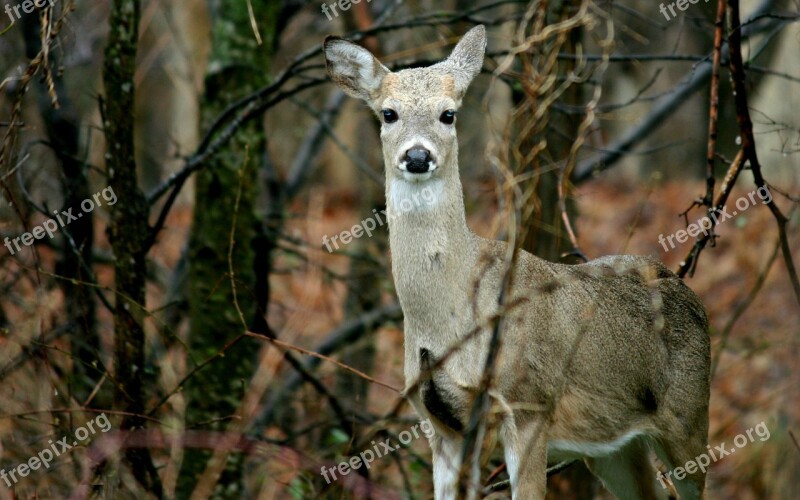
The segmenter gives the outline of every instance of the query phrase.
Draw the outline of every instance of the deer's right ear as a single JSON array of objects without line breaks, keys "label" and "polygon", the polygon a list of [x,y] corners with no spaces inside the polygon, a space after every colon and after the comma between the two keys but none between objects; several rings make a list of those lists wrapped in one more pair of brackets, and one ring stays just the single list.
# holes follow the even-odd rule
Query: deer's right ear
[{"label": "deer's right ear", "polygon": [[485,55],[485,51],[487,43],[486,38],[486,31],[484,25],[477,25],[465,34],[456,46],[451,54],[442,64],[450,68],[455,78],[456,93],[460,96],[464,95],[470,83],[476,75],[480,73]]},{"label": "deer's right ear", "polygon": [[356,44],[334,36],[327,36],[323,44],[323,50],[325,55],[327,72],[336,84],[348,95],[368,101],[372,100],[377,97],[383,78],[391,72],[384,66],[366,49]]}]

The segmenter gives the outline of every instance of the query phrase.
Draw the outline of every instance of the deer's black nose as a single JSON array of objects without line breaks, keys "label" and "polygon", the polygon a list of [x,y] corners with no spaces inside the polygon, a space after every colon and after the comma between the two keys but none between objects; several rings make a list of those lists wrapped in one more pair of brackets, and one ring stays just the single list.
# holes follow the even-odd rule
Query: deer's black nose
[{"label": "deer's black nose", "polygon": [[415,147],[408,150],[405,155],[404,160],[406,164],[407,171],[413,173],[424,173],[429,170],[430,152],[426,149],[422,147]]}]

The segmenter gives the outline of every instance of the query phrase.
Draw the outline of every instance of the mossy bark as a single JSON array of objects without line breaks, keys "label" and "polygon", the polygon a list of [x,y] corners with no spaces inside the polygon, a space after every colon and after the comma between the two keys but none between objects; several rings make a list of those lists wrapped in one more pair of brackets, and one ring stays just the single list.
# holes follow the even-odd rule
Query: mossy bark
[{"label": "mossy bark", "polygon": [[[146,412],[145,403],[145,286],[146,273],[145,264],[149,234],[147,201],[138,184],[133,142],[134,126],[134,86],[140,7],[138,0],[114,0],[111,5],[109,37],[105,52],[103,74],[105,91],[104,110],[104,129],[107,146],[106,163],[110,185],[118,196],[118,202],[113,206],[108,234],[115,259],[114,360],[115,410],[125,413],[120,426],[120,430],[132,430],[145,427],[145,420],[140,416]],[[134,476],[147,490],[159,496],[161,491],[160,483],[147,449],[129,448],[124,453],[124,460]]]},{"label": "mossy bark", "polygon": [[[258,122],[241,127],[232,141],[197,173],[195,207],[189,246],[189,284],[188,293],[190,324],[189,346],[192,360],[199,363],[217,354],[231,341],[249,329],[260,313],[255,294],[256,282],[256,252],[262,233],[256,211],[258,165],[265,146],[264,130]],[[213,48],[211,68],[220,68],[207,76],[202,117],[207,125],[232,102],[264,84],[271,55],[276,7],[253,4],[255,17],[264,46],[256,44],[245,2],[223,1],[213,16]],[[219,431],[226,427],[228,417],[234,414],[241,401],[253,372],[260,343],[250,338],[244,338],[192,377],[184,386],[187,399],[187,424],[197,429]],[[239,498],[243,495],[242,456],[232,455],[214,494],[226,498]],[[178,491],[189,493],[205,467],[211,451],[186,450]],[[232,253],[229,259],[232,227],[234,231]],[[234,282],[230,278],[229,263],[233,267]],[[243,314],[246,324],[242,323],[236,304]]]}]

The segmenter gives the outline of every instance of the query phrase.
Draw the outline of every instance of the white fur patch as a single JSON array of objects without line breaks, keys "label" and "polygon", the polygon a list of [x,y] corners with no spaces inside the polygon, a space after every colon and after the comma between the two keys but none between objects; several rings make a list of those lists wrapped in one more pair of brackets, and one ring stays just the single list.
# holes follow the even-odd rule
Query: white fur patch
[{"label": "white fur patch", "polygon": [[405,180],[410,183],[420,183],[426,181],[432,177],[433,171],[436,168],[430,165],[433,162],[429,162],[429,167],[430,171],[423,173],[411,173],[406,170],[406,162],[402,162],[401,167],[402,175]]},{"label": "white fur patch", "polygon": [[557,440],[549,441],[547,445],[548,451],[548,456],[576,458],[581,457],[603,457],[614,453],[623,448],[634,439],[640,437],[647,436],[642,430],[634,429],[614,440],[609,442],[591,443],[593,442],[580,442],[565,440]]},{"label": "white fur patch", "polygon": [[512,493],[516,492],[519,478],[519,458],[509,445],[505,445],[504,448],[504,457],[506,462],[508,474],[511,482]]},{"label": "white fur patch", "polygon": [[433,468],[434,494],[435,500],[454,500],[456,497],[456,487],[461,461],[461,448],[460,443],[444,440],[441,444],[440,453],[434,453],[433,460]]},{"label": "white fur patch", "polygon": [[390,210],[393,215],[401,215],[407,213],[420,212],[424,212],[432,210],[438,205],[443,195],[444,188],[444,184],[442,180],[438,179],[428,182],[410,182],[398,179],[391,180],[389,188],[389,198]]}]

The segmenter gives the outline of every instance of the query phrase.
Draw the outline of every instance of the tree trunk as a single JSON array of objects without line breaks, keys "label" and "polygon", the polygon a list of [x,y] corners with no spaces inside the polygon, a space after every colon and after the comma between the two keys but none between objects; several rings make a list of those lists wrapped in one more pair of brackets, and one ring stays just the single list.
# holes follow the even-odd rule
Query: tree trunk
[{"label": "tree trunk", "polygon": [[[114,317],[115,409],[125,413],[120,426],[121,431],[144,428],[145,397],[143,392],[145,369],[145,259],[149,234],[148,209],[145,197],[138,185],[133,142],[134,120],[134,86],[140,6],[138,0],[113,0],[111,8],[109,37],[105,53],[103,73],[105,90],[104,127],[107,152],[107,169],[110,186],[120,199],[112,208],[109,239],[115,258],[115,312]],[[157,495],[161,493],[160,482],[147,450],[131,448],[125,451],[124,459],[135,477],[146,489]]]},{"label": "tree trunk", "polygon": [[[84,212],[83,216],[62,228],[63,236],[62,258],[57,264],[56,273],[65,279],[58,280],[65,297],[65,313],[71,326],[70,337],[73,348],[73,367],[72,396],[81,402],[87,398],[99,378],[96,363],[100,347],[99,338],[95,329],[95,297],[92,287],[85,284],[94,280],[91,274],[94,237],[93,212]],[[44,85],[38,85],[36,95],[38,105],[52,151],[61,166],[63,174],[63,210],[78,207],[83,200],[91,197],[87,165],[80,160],[79,131],[80,118],[78,110],[74,108],[63,82],[63,77],[55,77],[54,89],[59,101],[59,107],[55,108]],[[32,60],[41,49],[40,17],[31,15],[21,18],[27,57]],[[61,58],[57,52],[50,54],[54,66],[59,66]]]},{"label": "tree trunk", "polygon": [[[264,286],[270,270],[258,265],[256,250],[264,247],[264,239],[255,210],[258,193],[258,171],[265,144],[264,129],[259,121],[241,127],[230,143],[210,159],[205,167],[196,174],[195,207],[188,253],[189,270],[188,297],[191,329],[189,342],[192,360],[199,363],[217,354],[231,341],[251,328],[264,330],[263,315],[267,305],[257,298],[265,296]],[[219,72],[207,76],[202,116],[208,124],[232,102],[265,84],[261,76],[267,73],[271,58],[276,6],[253,4],[255,18],[264,44],[257,47],[245,2],[231,2],[212,13],[213,39],[211,63],[220,66]],[[230,415],[234,414],[246,390],[245,382],[252,376],[260,343],[253,338],[244,338],[187,381],[185,393],[187,398],[187,424],[206,430],[223,430]],[[186,450],[178,491],[190,491],[211,455],[210,451]],[[239,496],[243,494],[242,471],[242,455],[232,455],[218,483],[226,488],[215,493]],[[235,279],[232,287],[228,261],[232,264]],[[256,281],[255,270],[268,275]],[[232,227],[234,231],[232,253],[229,260]],[[269,260],[270,256],[258,255],[258,259]],[[235,303],[245,318],[244,325]]]}]

